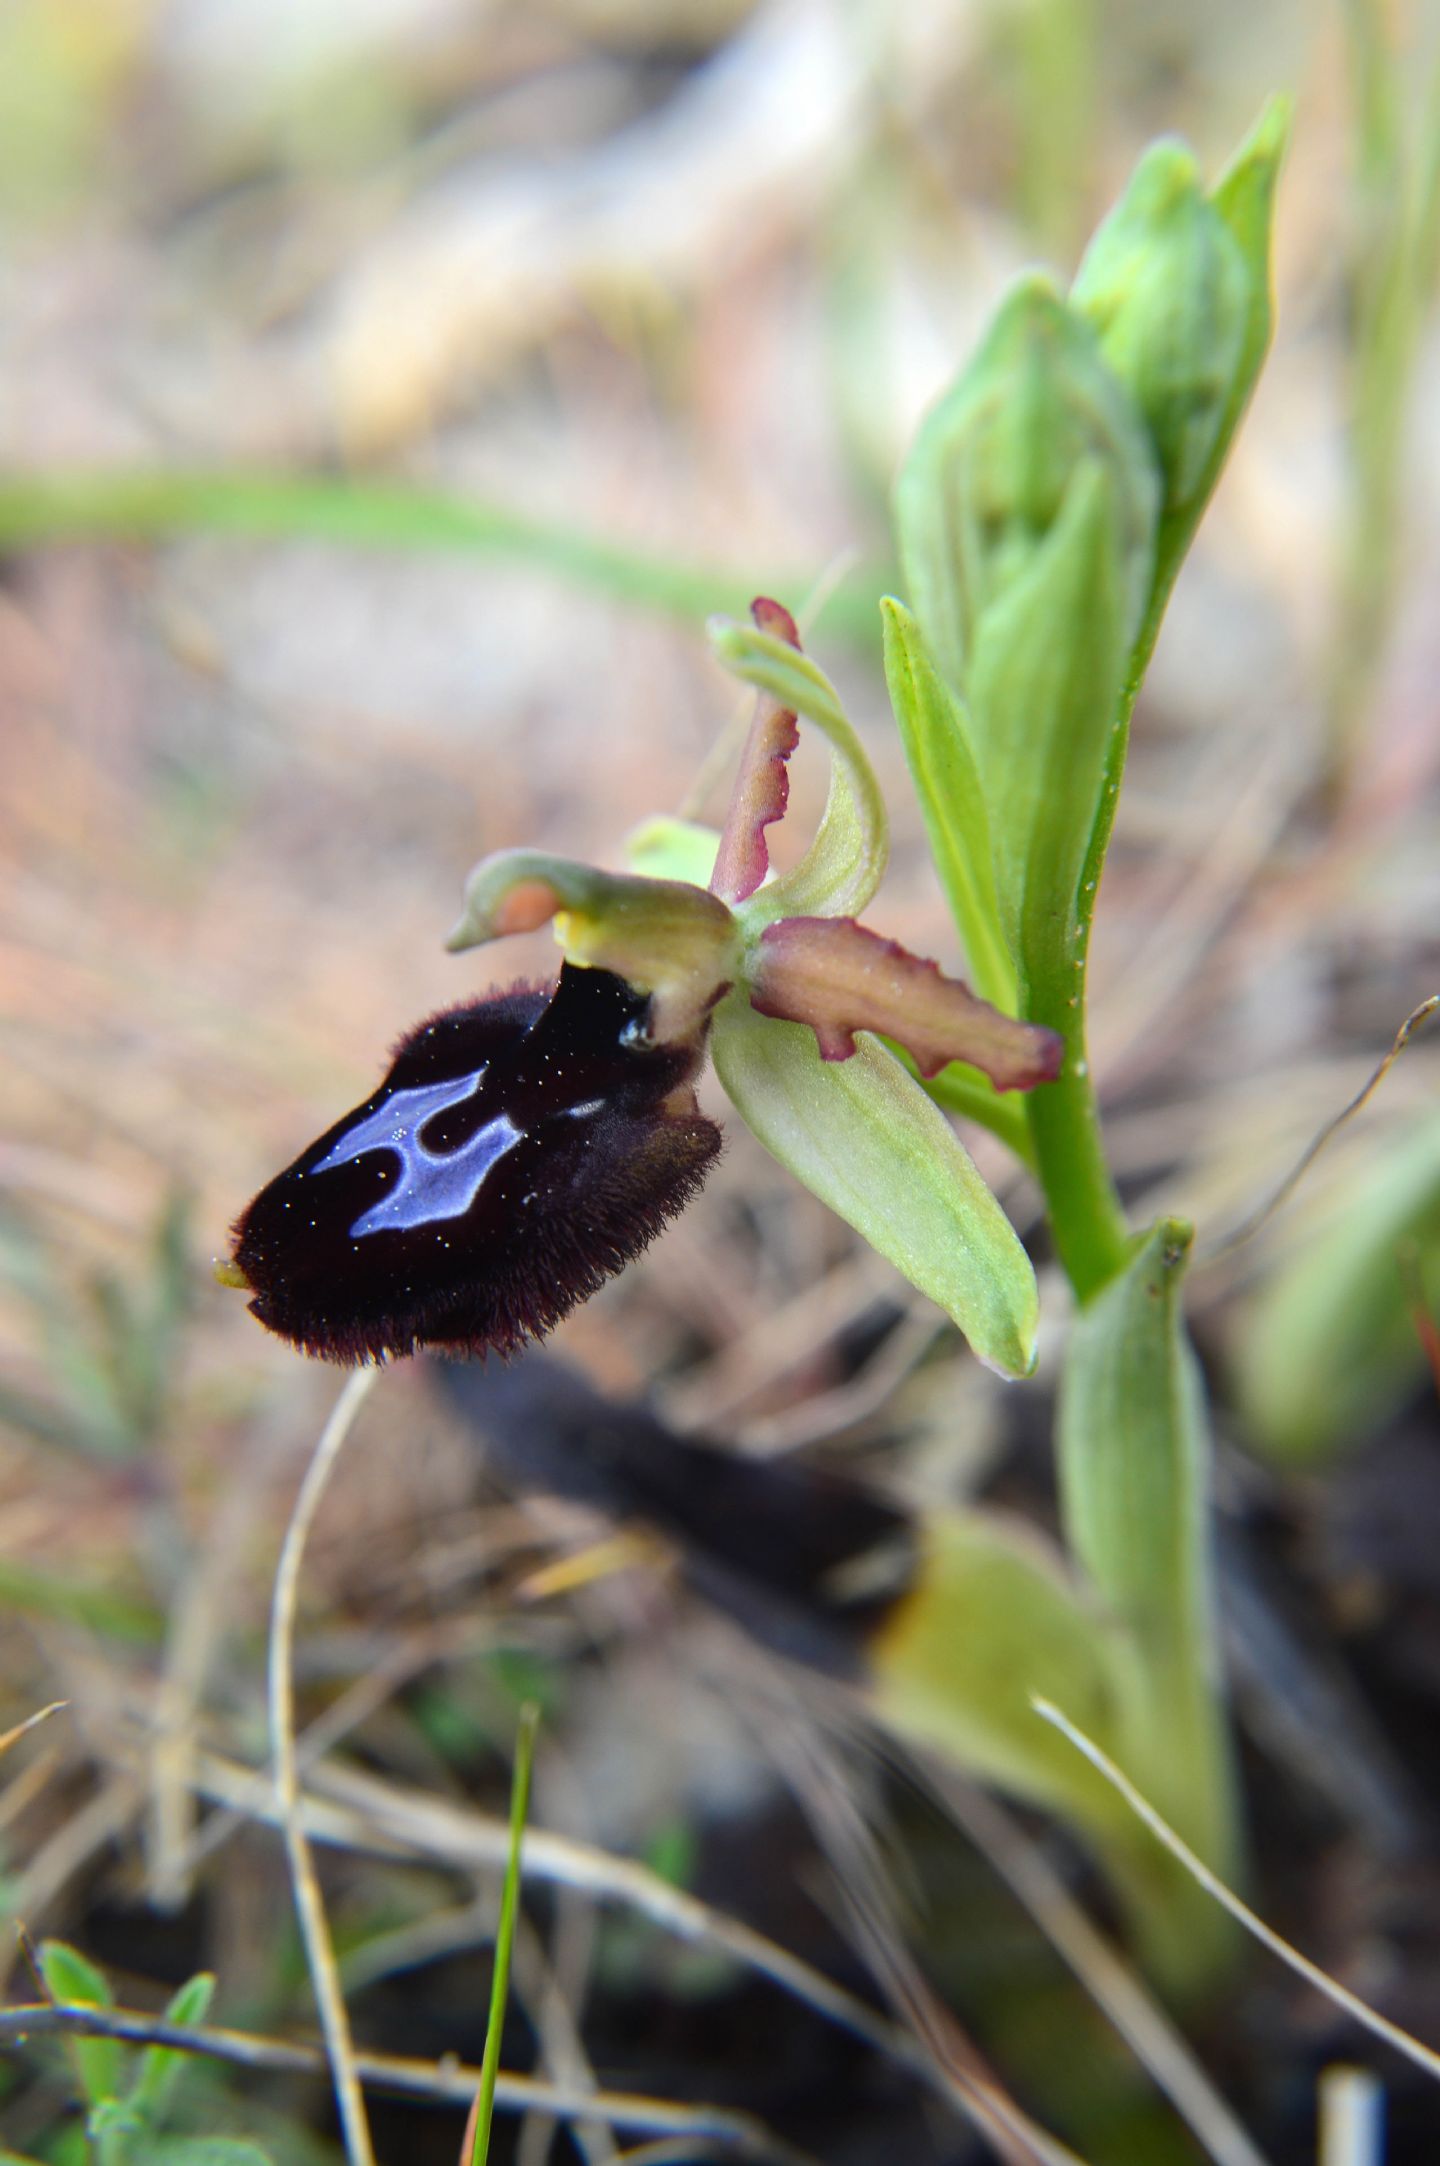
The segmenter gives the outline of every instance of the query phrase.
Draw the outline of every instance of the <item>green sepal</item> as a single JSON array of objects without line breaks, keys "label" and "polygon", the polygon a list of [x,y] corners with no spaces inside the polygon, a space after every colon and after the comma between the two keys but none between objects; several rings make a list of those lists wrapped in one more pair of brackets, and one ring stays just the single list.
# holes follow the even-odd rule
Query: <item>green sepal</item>
[{"label": "green sepal", "polygon": [[1420,1380],[1426,1362],[1412,1309],[1418,1291],[1426,1291],[1433,1309],[1440,1285],[1440,1122],[1432,1115],[1344,1179],[1322,1212],[1300,1215],[1301,1239],[1247,1307],[1235,1365],[1237,1393],[1248,1436],[1265,1452],[1292,1463],[1308,1464],[1371,1437]]},{"label": "green sepal", "polygon": [[[1222,1875],[1235,1867],[1234,1798],[1214,1650],[1217,1644],[1208,1561],[1210,1446],[1201,1378],[1181,1320],[1181,1286],[1193,1236],[1188,1223],[1161,1221],[1137,1247],[1126,1268],[1078,1312],[1066,1351],[1058,1410],[1058,1457],[1063,1519],[1071,1551],[1123,1631],[1122,1696],[1113,1755],[1171,1825]],[[1196,1908],[1194,1962],[1198,1971],[1230,1942],[1222,1915],[1203,1898]],[[1183,1947],[1170,1951],[1170,1966],[1187,1961]]]},{"label": "green sepal", "polygon": [[680,882],[704,888],[708,886],[720,840],[718,829],[669,815],[657,815],[639,824],[625,837],[623,848],[627,870],[642,877]]},{"label": "green sepal", "polygon": [[[1133,401],[1104,361],[1091,326],[1070,309],[1046,277],[1031,273],[1010,290],[975,357],[922,423],[896,483],[895,521],[908,595],[938,668],[958,693],[969,695],[969,664],[983,618],[1028,568],[1063,513],[1077,469],[1094,461],[1111,476],[1123,621],[1131,638],[1139,627],[1151,586],[1159,482],[1147,433]],[[971,705],[975,752],[982,776],[989,784],[997,746],[988,720]]]},{"label": "green sepal", "polygon": [[[103,1972],[70,1944],[48,1939],[38,1949],[39,1968],[47,1990],[57,2003],[109,2009],[115,2007],[113,1991]],[[121,2087],[125,2058],[122,2046],[114,2039],[77,2037],[73,2041],[75,2060],[88,2101],[96,2107],[115,2097]]]},{"label": "green sepal", "polygon": [[462,916],[445,944],[453,952],[538,928],[553,919],[556,938],[567,961],[580,967],[609,969],[652,998],[651,1033],[663,1042],[693,1034],[700,1028],[717,991],[738,975],[739,939],[736,923],[726,905],[703,888],[684,882],[613,873],[539,850],[510,849],[483,859],[467,878]]},{"label": "green sepal", "polygon": [[865,1032],[852,1057],[824,1062],[810,1027],[759,1016],[740,990],[723,1001],[712,1024],[711,1050],[719,1078],[743,1118],[768,1150],[957,1324],[981,1360],[1009,1377],[1029,1374],[1035,1363],[1038,1297],[1032,1265],[1008,1220],[938,1108],[887,1049]]},{"label": "green sepal", "polygon": [[964,947],[970,981],[978,994],[1012,1015],[1017,1010],[1016,965],[1001,926],[989,818],[966,717],[957,698],[935,668],[916,618],[898,601],[888,597],[881,602],[886,676],[891,702],[927,832],[936,869]]},{"label": "green sepal", "polygon": [[1088,1598],[1056,1553],[1029,1527],[977,1512],[940,1511],[923,1513],[916,1528],[920,1549],[916,1575],[866,1650],[874,1707],[887,1728],[943,1752],[970,1773],[995,1782],[1022,1799],[1062,1811],[1099,1836],[1127,1833],[1115,1793],[1033,1712],[1034,1697],[1050,1697],[1096,1738],[1114,1740],[1117,1703],[1113,1632],[1100,1605]]},{"label": "green sepal", "polygon": [[749,933],[758,933],[765,925],[785,916],[853,916],[864,910],[881,882],[889,855],[888,822],[881,793],[870,763],[829,679],[808,656],[784,640],[737,621],[717,619],[710,624],[710,640],[718,659],[735,675],[820,729],[827,738],[831,754],[830,790],[817,833],[805,857],[791,872],[766,884],[738,906],[734,915]]},{"label": "green sepal", "polygon": [[1095,894],[1081,892],[1090,839],[1100,808],[1125,668],[1127,637],[1111,478],[1099,463],[1087,460],[1076,472],[1046,540],[981,620],[968,675],[968,703],[977,725],[995,854],[996,885],[1004,934],[1021,967],[1021,1013],[1062,1027],[1083,954]]}]

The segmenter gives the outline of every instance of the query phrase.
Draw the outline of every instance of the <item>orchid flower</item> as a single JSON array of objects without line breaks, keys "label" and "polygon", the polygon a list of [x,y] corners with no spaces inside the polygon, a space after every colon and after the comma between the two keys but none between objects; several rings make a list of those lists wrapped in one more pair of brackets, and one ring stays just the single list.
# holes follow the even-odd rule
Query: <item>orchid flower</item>
[{"label": "orchid flower", "polygon": [[[1028,1089],[1057,1075],[1064,1047],[1055,1032],[1015,1020],[924,960],[858,922],[886,868],[888,830],[877,782],[829,681],[802,652],[792,617],[777,602],[756,602],[753,627],[722,623],[714,633],[720,656],[760,694],[709,881],[613,872],[529,849],[489,856],[471,874],[452,950],[553,924],[564,962],[552,987],[512,989],[444,1012],[405,1036],[380,1087],[273,1180],[238,1219],[228,1281],[247,1287],[258,1320],[310,1353],[341,1361],[387,1358],[430,1346],[462,1354],[508,1353],[544,1332],[630,1260],[694,1194],[721,1147],[718,1126],[699,1110],[693,1086],[708,1047],[727,1094],[763,1144],[963,1328],[981,1357],[1010,1375],[1033,1367],[1036,1303],[1033,1272],[1016,1236],[943,1114],[883,1038],[902,1046],[923,1078],[961,1060],[1003,1091]],[[767,830],[783,816],[801,715],[829,740],[830,797],[811,847],[793,871],[770,879]],[[680,823],[659,823],[661,857],[676,858]],[[683,829],[687,855],[706,830]]]}]

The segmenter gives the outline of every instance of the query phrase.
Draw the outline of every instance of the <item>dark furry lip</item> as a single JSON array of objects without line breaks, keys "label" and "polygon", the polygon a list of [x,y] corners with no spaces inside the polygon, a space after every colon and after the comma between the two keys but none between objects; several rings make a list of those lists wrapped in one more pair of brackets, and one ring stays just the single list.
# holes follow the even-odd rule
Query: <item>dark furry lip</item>
[{"label": "dark furry lip", "polygon": [[720,1130],[699,1111],[692,1086],[704,1041],[657,1045],[647,1035],[650,1000],[615,974],[566,964],[552,987],[520,987],[442,1012],[405,1035],[378,1090],[315,1141],[257,1195],[235,1224],[231,1274],[249,1287],[252,1311],[263,1324],[309,1354],[348,1364],[409,1354],[426,1345],[459,1354],[508,1353],[543,1334],[633,1258],[696,1192],[720,1148]]}]

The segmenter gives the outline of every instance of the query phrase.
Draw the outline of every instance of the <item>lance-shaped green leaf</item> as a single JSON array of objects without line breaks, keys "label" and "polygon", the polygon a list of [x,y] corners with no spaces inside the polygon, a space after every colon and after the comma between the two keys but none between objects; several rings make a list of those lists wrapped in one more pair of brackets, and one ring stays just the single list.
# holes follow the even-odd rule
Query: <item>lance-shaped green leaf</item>
[{"label": "lance-shaped green leaf", "polygon": [[1027,1090],[1055,1078],[1064,1059],[1064,1041],[1053,1031],[1017,1021],[976,996],[962,982],[945,976],[936,965],[847,918],[788,917],[766,927],[746,958],[746,977],[753,1006],[762,1014],[809,1024],[825,1061],[845,1061],[856,1052],[856,1031],[867,1030],[894,1038],[906,1047],[922,1077],[932,1077],[961,1057],[982,1070],[999,1090]]},{"label": "lance-shaped green leaf", "polygon": [[[1092,327],[1069,308],[1048,280],[1037,274],[1022,279],[1005,299],[979,352],[923,422],[896,483],[895,518],[908,595],[937,665],[956,691],[969,697],[969,667],[982,618],[1027,570],[1065,510],[1077,469],[1094,463],[1109,474],[1122,621],[1133,638],[1150,594],[1159,483],[1147,432],[1131,397],[1104,361]],[[974,751],[988,789],[993,747],[989,719],[973,709]]]},{"label": "lance-shaped green leaf", "polygon": [[1067,1349],[1060,1395],[1058,1438],[1063,1517],[1071,1550],[1125,1631],[1124,1689],[1116,1757],[1166,1818],[1217,1870],[1233,1863],[1232,1796],[1222,1722],[1208,1568],[1209,1441],[1199,1374],[1181,1322],[1180,1290],[1193,1230],[1181,1221],[1163,1221],[1139,1245],[1126,1269],[1079,1311]]},{"label": "lance-shaped green leaf", "polygon": [[977,722],[995,853],[996,883],[1002,922],[1027,990],[1021,1010],[1057,1023],[1069,1004],[1093,897],[1081,892],[1090,839],[1104,790],[1128,647],[1121,555],[1114,519],[1111,473],[1089,460],[1074,473],[1055,524],[1020,576],[991,604],[980,624],[968,675],[968,705]]},{"label": "lance-shaped green leaf", "polygon": [[826,736],[832,753],[829,795],[815,839],[799,866],[751,895],[736,911],[741,923],[754,930],[784,915],[853,915],[864,909],[880,884],[888,857],[888,824],[880,791],[870,764],[832,684],[812,660],[783,637],[760,628],[716,619],[709,630],[716,655],[730,671],[770,698],[779,713],[797,714],[816,725]]},{"label": "lance-shaped green leaf", "polygon": [[652,1030],[660,1038],[682,1037],[698,1028],[719,990],[737,974],[738,942],[733,918],[724,904],[704,890],[683,882],[612,873],[541,851],[518,849],[497,853],[482,861],[467,879],[463,914],[446,943],[452,952],[537,928],[554,919],[557,942],[570,963],[613,971],[638,990],[653,995]]},{"label": "lance-shaped green leaf", "polygon": [[899,602],[888,597],[881,602],[885,667],[891,702],[928,835],[936,869],[962,941],[973,982],[982,996],[1013,1014],[1017,999],[1016,968],[1001,926],[995,882],[989,817],[966,719],[959,702],[934,665],[915,617]]},{"label": "lance-shaped green leaf", "polygon": [[1087,1711],[1073,1718],[1092,1735],[1115,1741],[1118,1699],[1113,1628],[1053,1551],[1029,1529],[982,1513],[933,1512],[917,1521],[918,1560],[915,1577],[866,1651],[875,1713],[890,1729],[939,1750],[972,1774],[997,1782],[1018,1797],[1058,1809],[1100,1835],[1128,1833],[1113,1790],[1033,1714],[1036,1695]]},{"label": "lance-shaped green leaf", "polygon": [[1368,1439],[1420,1381],[1425,1359],[1414,1313],[1419,1298],[1440,1293],[1440,1121],[1432,1116],[1346,1179],[1292,1257],[1279,1268],[1250,1307],[1238,1351],[1236,1381],[1248,1431],[1263,1449],[1289,1461],[1308,1462]]},{"label": "lance-shaped green leaf", "polygon": [[[190,2056],[176,2048],[153,2046],[146,2048],[129,2095],[129,2103],[152,2129],[161,2122]],[[217,1982],[214,1973],[196,1973],[178,1989],[164,2011],[164,2022],[188,2028],[202,2024],[208,2012]]]},{"label": "lance-shaped green leaf", "polygon": [[[1222,1875],[1237,1869],[1234,1800],[1209,1577],[1208,1525],[1210,1450],[1201,1379],[1181,1318],[1181,1286],[1193,1230],[1181,1221],[1163,1221],[1137,1246],[1127,1266],[1078,1312],[1066,1352],[1057,1419],[1062,1515],[1070,1550],[1111,1612],[1119,1631],[1115,1661],[1119,1695],[1112,1755],[1172,1826]],[[1234,1932],[1227,1919],[1173,1860],[1153,1845],[1139,1853],[1140,1877],[1128,1889],[1148,1963],[1179,1995],[1211,1987],[1233,1956]]]},{"label": "lance-shaped green leaf", "polygon": [[[114,2008],[114,1994],[104,1973],[71,1945],[57,1940],[46,1940],[38,1951],[39,1965],[46,1989],[56,2002],[105,2009]],[[99,2107],[119,2093],[126,2058],[119,2042],[109,2038],[76,2038],[73,2050],[82,2083],[91,2106]]]},{"label": "lance-shaped green leaf", "polygon": [[851,1058],[831,1064],[822,1060],[811,1028],[758,1016],[738,989],[717,1009],[710,1044],[719,1079],[744,1119],[767,1149],[955,1322],[981,1359],[1008,1376],[1027,1375],[1034,1366],[1038,1298],[1032,1266],[1012,1227],[938,1108],[884,1046],[862,1034]]}]

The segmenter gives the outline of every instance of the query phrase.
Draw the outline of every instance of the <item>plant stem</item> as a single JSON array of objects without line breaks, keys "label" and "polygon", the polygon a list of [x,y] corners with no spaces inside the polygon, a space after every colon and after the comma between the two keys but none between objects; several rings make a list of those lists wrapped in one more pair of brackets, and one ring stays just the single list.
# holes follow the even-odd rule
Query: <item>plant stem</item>
[{"label": "plant stem", "polygon": [[1131,1252],[1131,1238],[1105,1153],[1097,1101],[1089,1071],[1084,1030],[1084,960],[1075,968],[1076,1004],[1041,987],[1026,1008],[1028,1019],[1060,1031],[1067,1041],[1067,1056],[1060,1078],[1029,1093],[1026,1106],[1034,1149],[1034,1161],[1045,1196],[1056,1251],[1080,1303],[1088,1301],[1124,1267]]}]

